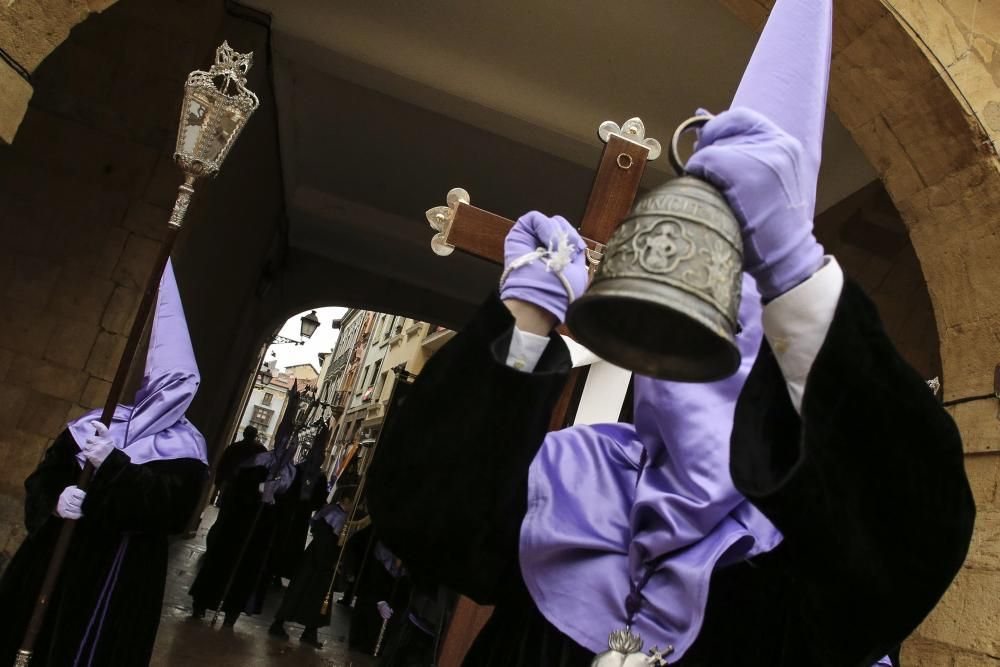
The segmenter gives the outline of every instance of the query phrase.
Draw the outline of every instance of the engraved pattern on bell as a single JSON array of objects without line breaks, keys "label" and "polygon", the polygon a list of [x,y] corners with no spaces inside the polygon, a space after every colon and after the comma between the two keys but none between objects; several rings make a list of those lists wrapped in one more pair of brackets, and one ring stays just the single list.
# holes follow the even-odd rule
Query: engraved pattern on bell
[{"label": "engraved pattern on bell", "polygon": [[692,177],[680,177],[644,195],[614,233],[587,292],[568,308],[567,324],[578,340],[607,361],[638,373],[663,379],[702,382],[726,378],[740,365],[735,335],[742,289],[743,243],[739,223],[722,194],[706,182]]},{"label": "engraved pattern on bell", "polygon": [[[680,288],[710,302],[724,315],[730,327],[735,329],[741,288],[742,242],[738,225],[719,195],[703,189],[710,186],[687,176],[673,181],[642,198],[611,239],[603,261],[595,276],[595,283],[605,279],[628,277],[650,279]],[[713,195],[719,199],[718,204],[709,200]]]},{"label": "engraved pattern on bell", "polygon": [[619,242],[612,245],[609,258],[614,266],[607,267],[607,271],[616,273],[628,272],[630,266],[637,265],[649,273],[668,274],[674,271],[679,263],[693,257],[696,251],[695,243],[688,232],[678,221],[666,219],[636,224],[632,230],[634,234],[623,233]]},{"label": "engraved pattern on bell", "polygon": [[703,248],[699,251],[706,259],[706,263],[703,268],[705,274],[699,275],[701,269],[692,269],[686,272],[684,278],[690,285],[700,285],[705,291],[714,294],[716,303],[723,304],[730,293],[741,290],[742,275],[741,259],[730,245],[721,239],[715,239],[708,248]]}]

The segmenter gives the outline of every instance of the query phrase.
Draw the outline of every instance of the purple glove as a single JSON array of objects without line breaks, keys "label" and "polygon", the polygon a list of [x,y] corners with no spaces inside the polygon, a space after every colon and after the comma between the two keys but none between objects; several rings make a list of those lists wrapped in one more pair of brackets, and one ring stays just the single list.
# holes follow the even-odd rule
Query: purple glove
[{"label": "purple glove", "polygon": [[86,496],[86,492],[73,485],[65,488],[61,493],[58,500],[55,513],[60,517],[65,519],[78,520],[83,517],[82,506]]},{"label": "purple glove", "polygon": [[501,299],[516,299],[534,304],[555,316],[560,323],[564,321],[568,304],[584,292],[589,279],[584,242],[577,231],[562,216],[548,217],[535,210],[522,216],[507,235],[505,242],[505,269],[501,282]]},{"label": "purple glove", "polygon": [[687,164],[686,171],[711,183],[722,191],[741,224],[744,244],[744,269],[754,277],[764,301],[774,299],[807,279],[822,266],[824,251],[812,233],[817,175],[805,164],[802,144],[762,115],[749,109],[736,108],[720,114],[706,124],[701,131],[697,149]]},{"label": "purple glove", "polygon": [[383,601],[379,601],[376,605],[380,616],[383,620],[388,621],[392,617],[394,612],[387,602]]},{"label": "purple glove", "polygon": [[88,437],[81,449],[82,454],[95,468],[99,468],[104,461],[108,456],[116,447],[114,439],[110,436],[108,428],[102,423],[96,420],[89,423],[95,430],[95,435]]}]

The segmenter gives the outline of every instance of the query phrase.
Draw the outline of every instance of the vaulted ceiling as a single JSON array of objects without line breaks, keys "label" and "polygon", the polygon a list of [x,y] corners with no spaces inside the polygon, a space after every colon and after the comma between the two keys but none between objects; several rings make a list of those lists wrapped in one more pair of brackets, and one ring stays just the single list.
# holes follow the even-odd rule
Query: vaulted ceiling
[{"label": "vaulted ceiling", "polygon": [[[601,147],[595,131],[602,121],[642,117],[649,135],[666,142],[676,125],[700,105],[715,111],[727,107],[757,37],[714,0],[544,1],[441,0],[430,2],[387,0],[247,0],[246,4],[271,14],[280,130],[293,246],[463,301],[481,293],[495,277],[495,269],[458,253],[443,259],[432,254],[424,210],[442,203],[450,187],[466,187],[475,204],[511,217],[532,208],[580,219]],[[875,174],[844,128],[831,116],[828,121],[819,207],[824,210],[873,180]],[[663,157],[646,172],[646,186],[670,177]]]}]

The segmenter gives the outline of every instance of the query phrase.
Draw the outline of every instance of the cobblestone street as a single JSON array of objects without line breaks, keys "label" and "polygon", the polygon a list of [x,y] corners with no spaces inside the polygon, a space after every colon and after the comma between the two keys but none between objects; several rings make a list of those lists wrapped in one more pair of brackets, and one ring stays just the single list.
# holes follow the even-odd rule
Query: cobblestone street
[{"label": "cobblestone street", "polygon": [[346,643],[350,620],[349,612],[335,604],[332,626],[321,629],[319,635],[325,646],[319,650],[297,642],[302,627],[292,624],[285,625],[292,638],[286,642],[270,637],[266,632],[276,606],[280,603],[281,591],[276,588],[269,593],[263,615],[253,617],[242,615],[233,629],[222,628],[221,618],[214,628],[210,625],[211,611],[205,621],[190,620],[191,600],[187,591],[197,572],[199,559],[205,552],[204,538],[215,519],[216,511],[212,506],[206,512],[196,536],[188,540],[179,540],[171,546],[171,559],[161,621],[151,664],[155,667],[182,665],[211,665],[215,667],[256,667],[294,665],[301,667],[368,667],[376,663],[368,657],[349,653]]}]

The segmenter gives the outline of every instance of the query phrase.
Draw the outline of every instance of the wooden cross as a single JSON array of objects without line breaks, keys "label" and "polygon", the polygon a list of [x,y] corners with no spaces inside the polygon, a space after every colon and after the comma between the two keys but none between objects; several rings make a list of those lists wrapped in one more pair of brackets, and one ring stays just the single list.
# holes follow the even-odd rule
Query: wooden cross
[{"label": "wooden cross", "polygon": [[[645,126],[639,118],[632,118],[620,127],[610,120],[600,125],[598,134],[605,145],[579,230],[587,245],[587,258],[592,272],[596,269],[613,232],[624,219],[633,205],[647,161],[656,159],[661,153],[660,142],[645,137]],[[432,248],[437,255],[448,256],[456,249],[500,265],[504,262],[504,241],[514,222],[506,218],[473,206],[468,192],[457,187],[447,194],[447,206],[438,206],[427,211],[427,220],[437,232],[432,241]],[[461,598],[444,641],[439,662],[440,667],[458,667],[491,612],[488,608],[479,607],[466,598]],[[550,427],[554,431],[568,425],[574,399],[578,398],[583,368],[575,368],[554,411]]]},{"label": "wooden cross", "polygon": [[[598,133],[605,145],[579,230],[588,246],[588,257],[592,267],[596,266],[611,235],[632,207],[647,162],[655,159],[662,153],[658,140],[645,137],[645,126],[639,118],[633,118],[620,127],[611,120],[601,124]],[[446,256],[457,249],[498,264],[503,264],[504,240],[514,221],[473,206],[469,194],[459,187],[448,192],[447,206],[438,206],[427,211],[427,220],[438,233],[432,241],[432,248],[439,255]]]}]

